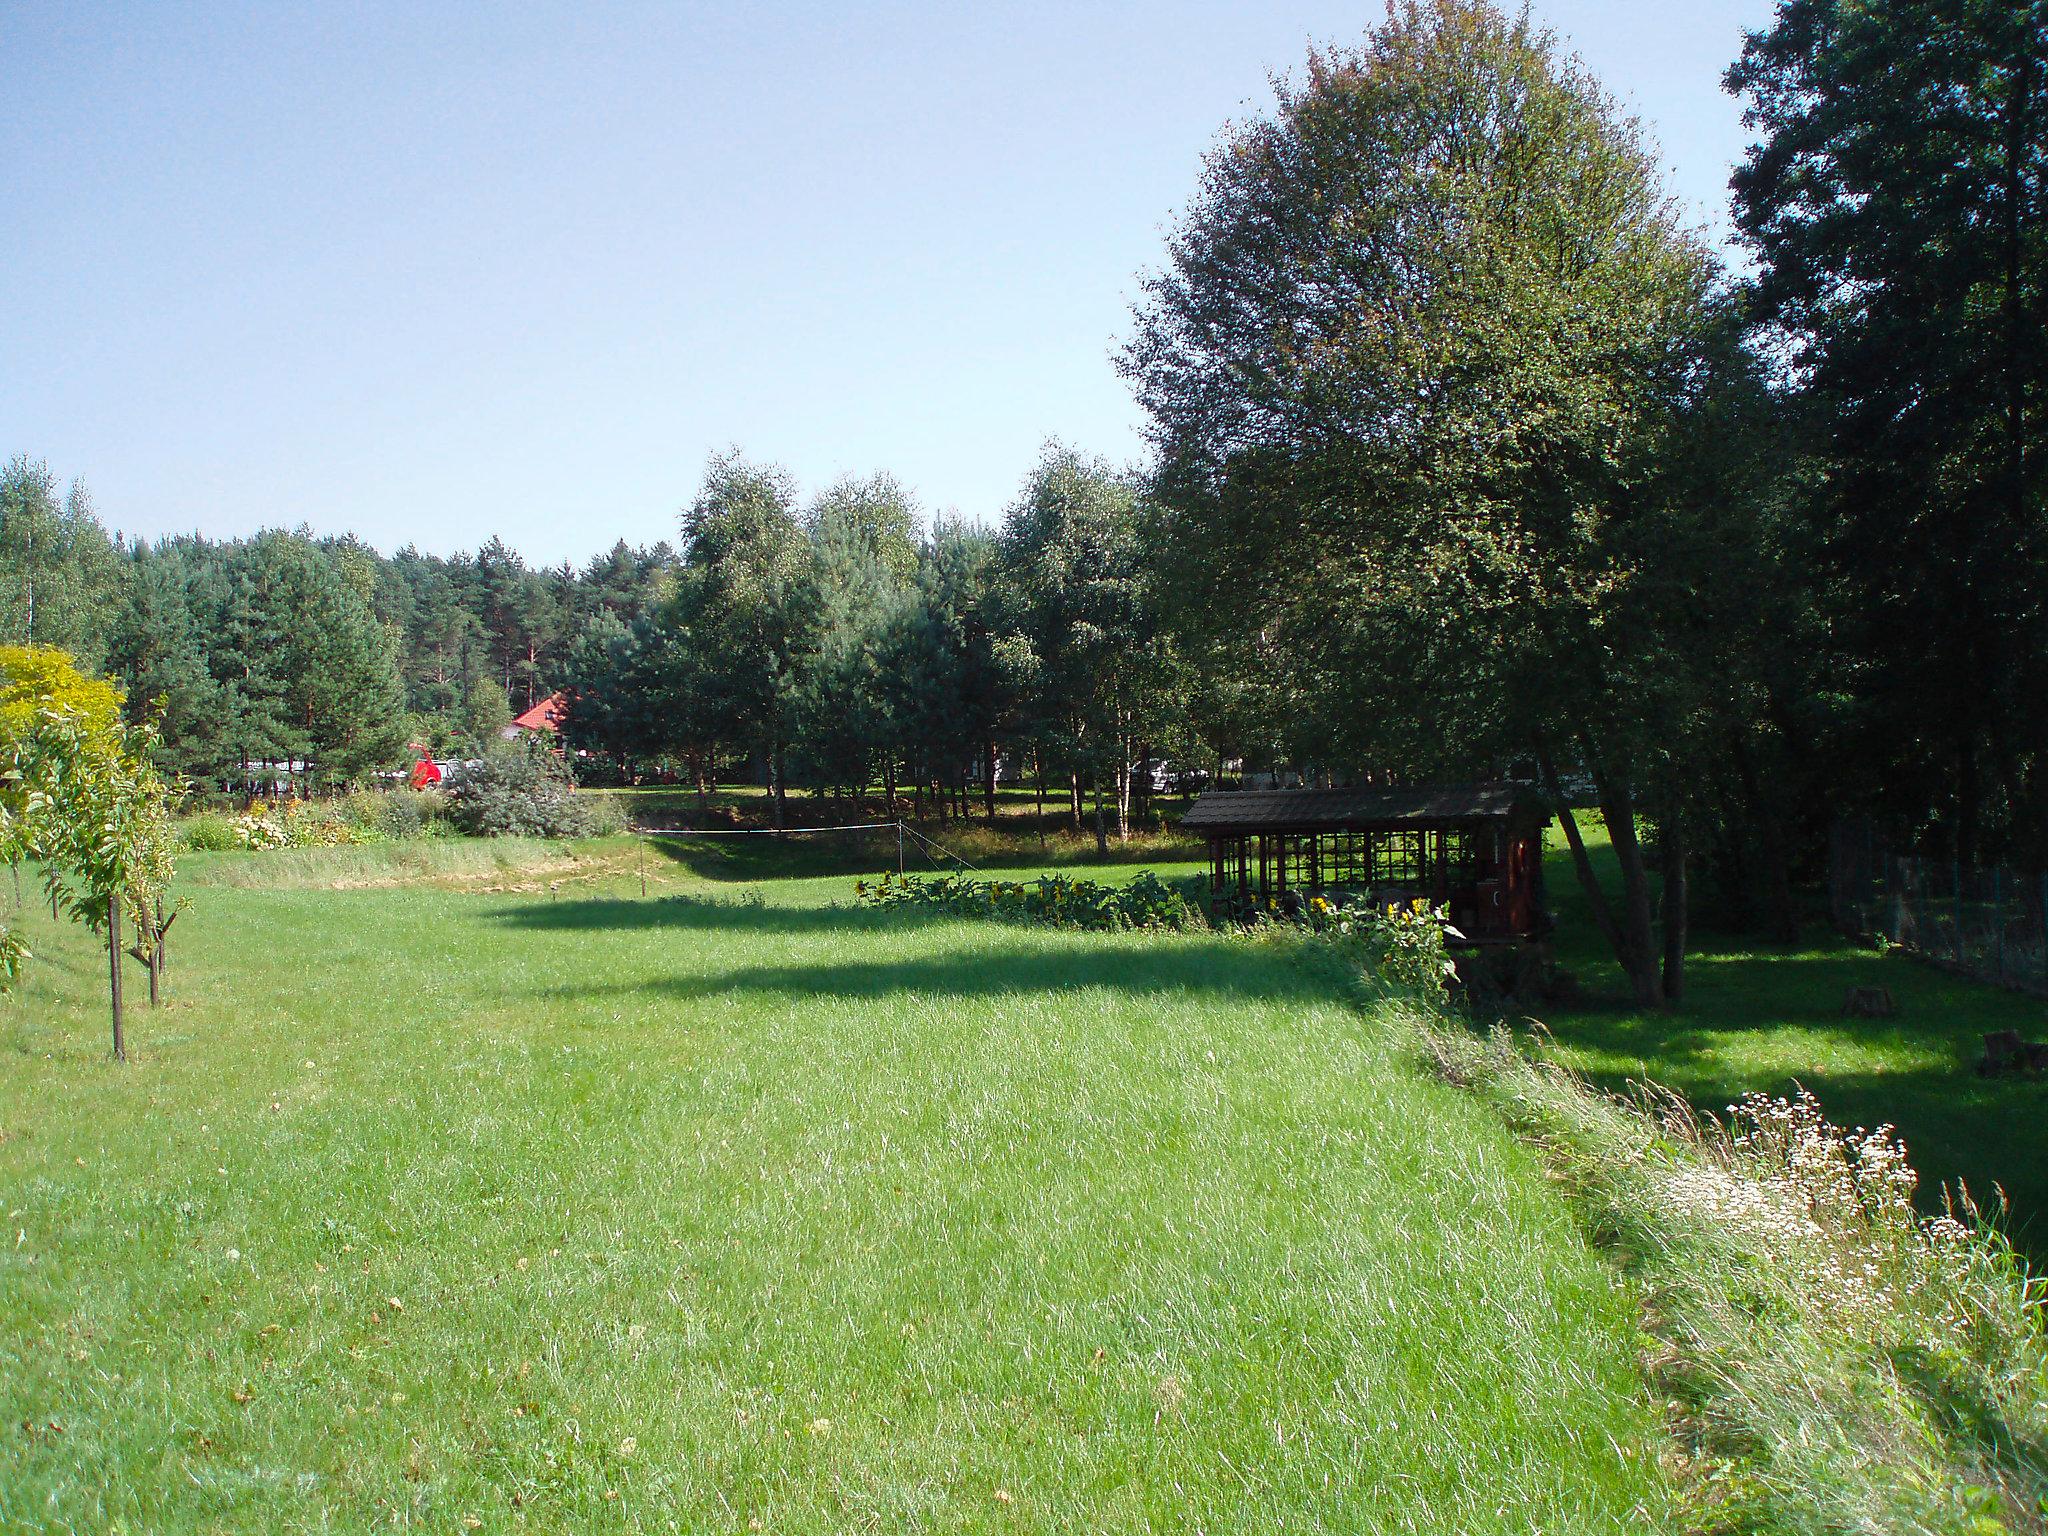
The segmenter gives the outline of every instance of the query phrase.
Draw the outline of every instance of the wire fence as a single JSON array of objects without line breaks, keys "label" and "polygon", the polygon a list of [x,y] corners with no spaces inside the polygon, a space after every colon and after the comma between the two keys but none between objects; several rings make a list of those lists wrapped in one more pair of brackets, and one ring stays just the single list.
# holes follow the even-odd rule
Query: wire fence
[{"label": "wire fence", "polygon": [[914,849],[935,867],[944,868],[948,862],[963,869],[979,869],[978,865],[931,839],[903,820],[798,827],[678,828],[632,827],[631,831],[638,837],[676,840],[730,837],[740,838],[843,834],[877,830],[892,830],[896,837],[898,870],[901,874],[906,869],[906,849]]},{"label": "wire fence", "polygon": [[1837,926],[1850,933],[1876,938],[1958,971],[2017,990],[2048,996],[2048,877],[2025,877],[2001,868],[1981,868],[1892,852],[1863,824],[1841,824],[1831,834],[1829,870],[1830,911]]}]

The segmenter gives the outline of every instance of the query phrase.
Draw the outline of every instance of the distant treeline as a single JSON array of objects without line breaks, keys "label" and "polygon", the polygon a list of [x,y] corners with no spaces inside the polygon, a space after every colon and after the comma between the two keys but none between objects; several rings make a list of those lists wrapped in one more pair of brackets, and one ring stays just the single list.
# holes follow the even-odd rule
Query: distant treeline
[{"label": "distant treeline", "polygon": [[1190,670],[1176,662],[1147,581],[1137,480],[1064,448],[1049,448],[999,532],[923,516],[893,476],[843,480],[803,503],[786,472],[733,455],[715,459],[682,520],[682,547],[617,545],[582,568],[532,568],[496,538],[471,555],[380,554],[356,540],[277,530],[230,542],[189,536],[127,546],[108,538],[81,485],[62,496],[44,464],[17,457],[0,480],[0,635],[61,646],[124,684],[132,713],[159,721],[165,765],[208,787],[268,786],[279,763],[301,763],[305,788],[336,787],[403,766],[414,747],[463,756],[487,749],[518,711],[560,688],[575,697],[568,733],[588,778],[708,780],[735,770],[770,786],[778,818],[792,784],[844,795],[899,794],[916,808],[968,814],[971,785],[985,808],[993,770],[1013,782],[1028,770],[1057,793],[1076,826],[1099,811],[1103,835],[1144,814],[1154,771],[1167,756],[1215,758],[1221,735],[1194,731]]},{"label": "distant treeline", "polygon": [[583,631],[603,616],[637,617],[661,590],[675,557],[667,545],[635,550],[622,543],[581,569],[535,569],[495,538],[474,554],[442,558],[407,549],[387,557],[354,540],[278,530],[226,542],[191,535],[128,546],[108,538],[81,484],[61,495],[45,464],[18,456],[0,472],[0,637],[61,647],[124,685],[131,713],[160,720],[164,765],[205,784],[268,783],[274,763],[312,763],[301,774],[306,788],[338,786],[402,765],[415,744],[437,752],[472,753],[560,680],[565,657]]}]

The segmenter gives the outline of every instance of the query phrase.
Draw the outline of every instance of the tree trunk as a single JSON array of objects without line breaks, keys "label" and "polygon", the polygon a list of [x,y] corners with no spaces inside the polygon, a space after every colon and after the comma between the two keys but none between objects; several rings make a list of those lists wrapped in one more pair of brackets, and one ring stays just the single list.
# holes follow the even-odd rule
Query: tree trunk
[{"label": "tree trunk", "polygon": [[118,895],[109,895],[108,900],[110,992],[113,1056],[118,1061],[126,1061],[124,1030],[121,960],[121,915]]},{"label": "tree trunk", "polygon": [[699,754],[695,759],[695,775],[699,822],[702,826],[708,819],[708,781],[707,767],[703,755]]},{"label": "tree trunk", "polygon": [[[1632,993],[1639,1006],[1656,1006],[1660,1000],[1659,980],[1651,958],[1647,883],[1642,877],[1640,849],[1634,839],[1631,819],[1627,838],[1635,860],[1638,901],[1630,911],[1628,927],[1618,920],[1596,873],[1575,818],[1566,802],[1553,761],[1547,752],[1540,752],[1539,765],[1572,854],[1575,870],[1596,926],[1629,977]],[[1621,837],[1615,836],[1617,857],[1621,856]],[[1610,811],[1609,824],[1612,835],[1615,819]],[[1628,868],[1624,864],[1624,883],[1628,883]],[[1606,809],[1606,796],[1603,788],[1602,803]]]},{"label": "tree trunk", "polygon": [[1033,751],[1036,785],[1035,823],[1039,846],[1043,850],[1045,839],[1046,797],[1047,784],[1043,753],[1035,747]]},{"label": "tree trunk", "polygon": [[778,741],[773,748],[770,767],[773,785],[772,794],[772,809],[773,825],[779,829],[786,826],[786,758],[784,745]]},{"label": "tree trunk", "polygon": [[1098,858],[1106,858],[1108,849],[1105,811],[1102,790],[1098,776],[1091,776],[1091,787],[1094,805],[1094,826],[1096,846]]},{"label": "tree trunk", "polygon": [[1663,868],[1662,897],[1662,987],[1666,1009],[1675,1008],[1683,999],[1685,954],[1689,931],[1688,874],[1689,849],[1683,816],[1671,813],[1659,829]]},{"label": "tree trunk", "polygon": [[1083,824],[1083,797],[1080,776],[1077,771],[1069,774],[1069,783],[1071,799],[1071,813],[1070,830],[1077,836],[1081,833]]},{"label": "tree trunk", "polygon": [[1639,1007],[1650,1008],[1663,1006],[1662,980],[1657,962],[1652,895],[1637,830],[1631,787],[1625,782],[1594,768],[1594,782],[1623,879],[1622,934],[1623,944],[1619,957],[1629,977],[1633,1001]]},{"label": "tree trunk", "polygon": [[1557,773],[1548,753],[1539,754],[1539,766],[1572,854],[1574,867],[1595,925],[1608,945],[1619,956],[1623,945],[1622,936],[1603,888],[1600,884],[1573,813],[1566,801]]},{"label": "tree trunk", "polygon": [[986,820],[992,826],[996,823],[997,779],[998,757],[996,744],[992,738],[984,742],[984,791]]}]

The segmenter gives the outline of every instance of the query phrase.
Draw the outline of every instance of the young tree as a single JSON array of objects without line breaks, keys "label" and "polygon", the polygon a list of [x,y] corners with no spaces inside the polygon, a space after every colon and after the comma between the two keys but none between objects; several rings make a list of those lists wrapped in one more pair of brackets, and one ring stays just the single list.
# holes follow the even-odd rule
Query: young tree
[{"label": "young tree", "polygon": [[[67,654],[47,647],[0,647],[0,854],[11,866],[32,858],[37,864],[53,907],[107,934],[113,1055],[125,1060],[122,968],[124,918],[140,936],[134,953],[149,967],[151,1003],[158,1001],[165,933],[169,925],[163,902],[173,873],[169,787],[151,765],[152,733],[122,723],[119,692],[103,681],[82,677]],[[17,937],[0,928],[0,973],[11,979],[26,954]]]},{"label": "young tree", "polygon": [[1174,575],[1318,706],[1344,756],[1382,772],[1465,772],[1527,753],[1592,774],[1623,870],[1625,899],[1615,915],[1600,897],[1568,811],[1563,821],[1596,912],[1642,1004],[1665,996],[1649,867],[1638,831],[1639,799],[1677,748],[1671,726],[1688,708],[1658,597],[1696,543],[1668,538],[1674,493],[1668,449],[1711,319],[1712,265],[1671,204],[1643,135],[1548,34],[1476,0],[1404,0],[1358,49],[1314,52],[1303,82],[1280,84],[1277,114],[1233,128],[1207,162],[1201,190],[1170,240],[1168,267],[1149,281],[1124,363],[1152,420]]}]

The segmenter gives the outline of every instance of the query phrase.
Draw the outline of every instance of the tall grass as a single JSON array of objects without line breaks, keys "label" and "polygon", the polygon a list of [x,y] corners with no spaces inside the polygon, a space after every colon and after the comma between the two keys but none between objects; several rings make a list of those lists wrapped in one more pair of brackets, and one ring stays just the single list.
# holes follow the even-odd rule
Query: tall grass
[{"label": "tall grass", "polygon": [[535,838],[441,838],[402,842],[211,853],[187,853],[178,860],[180,887],[250,890],[343,890],[358,887],[397,886],[429,881],[469,883],[616,874],[631,856],[631,848],[616,841],[565,841]]},{"label": "tall grass", "polygon": [[630,863],[594,886],[503,879],[466,861],[515,855],[505,844],[424,844],[425,882],[385,883],[412,848],[193,857],[166,1009],[131,1020],[132,1066],[103,1059],[103,963],[86,938],[27,912],[39,957],[26,991],[0,1015],[0,1529],[150,1532],[379,1529],[585,1531],[1645,1532],[1666,1528],[1670,1499],[1658,1412],[1637,1377],[1635,1299],[1583,1241],[1533,1155],[1478,1105],[1403,1066],[1395,1029],[1354,1009],[1285,956],[1202,935],[1091,934],[850,910],[848,879],[740,881],[662,860],[645,901]]},{"label": "tall grass", "polygon": [[1628,1098],[1602,1093],[1561,1065],[1534,1057],[1503,1029],[1483,1037],[1419,1006],[1409,1016],[1424,1058],[1439,1075],[1478,1094],[1544,1151],[1596,1237],[1628,1264],[1645,1297],[1651,1369],[1685,1445],[1692,1523],[1707,1530],[1819,1533],[1936,1532],[1967,1536],[2048,1529],[2048,1340],[2043,1337],[2043,1290],[1997,1229],[1970,1210],[1926,1220],[1913,1206],[1914,1175],[1891,1128],[1845,1131],[1828,1124],[1811,1098],[1748,1097],[1721,1118],[1699,1116],[1682,1098],[1644,1087]]}]

